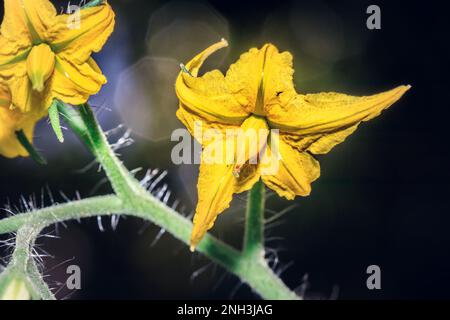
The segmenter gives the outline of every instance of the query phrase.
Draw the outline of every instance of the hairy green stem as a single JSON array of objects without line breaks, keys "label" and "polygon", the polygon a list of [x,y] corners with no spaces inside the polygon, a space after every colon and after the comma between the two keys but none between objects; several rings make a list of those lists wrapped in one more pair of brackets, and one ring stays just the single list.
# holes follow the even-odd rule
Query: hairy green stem
[{"label": "hairy green stem", "polygon": [[44,280],[40,272],[36,263],[33,259],[30,259],[27,266],[27,272],[29,280],[35,293],[35,299],[52,300],[56,300],[54,295]]},{"label": "hairy green stem", "polygon": [[265,196],[265,187],[262,181],[260,179],[252,188],[249,193],[246,211],[246,220],[244,240],[244,247],[243,251],[246,255],[260,259],[264,259],[264,218]]},{"label": "hairy green stem", "polygon": [[146,191],[142,189],[138,182],[135,180],[114,153],[106,139],[105,135],[99,126],[91,109],[87,104],[80,106],[77,111],[75,109],[60,103],[58,107],[59,112],[63,115],[65,121],[94,155],[104,169],[109,179],[116,194],[124,201],[132,201],[137,195],[146,196]]},{"label": "hairy green stem", "polygon": [[37,221],[33,224],[22,224],[17,230],[16,239],[16,243],[12,258],[5,272],[6,275],[11,277],[16,283],[24,283],[32,299],[37,299],[54,300],[55,298],[44,281],[33,258],[32,249],[36,238],[44,227],[41,221]]},{"label": "hairy green stem", "polygon": [[[93,146],[94,154],[106,173],[115,192],[123,201],[133,201],[138,196],[146,196],[147,194],[146,190],[141,187],[138,181],[134,178],[117,157],[109,144],[92,111],[89,105],[85,104],[80,107],[80,115],[86,126]],[[71,125],[70,119],[67,124]]]},{"label": "hairy green stem", "polygon": [[[101,196],[72,202],[34,211],[30,213],[20,214],[0,220],[0,234],[13,232],[24,226],[38,224],[46,226],[59,222],[103,215],[126,214],[153,222],[183,242],[188,245],[192,228],[192,222],[152,197],[140,198],[133,203],[123,202],[118,196]],[[197,250],[239,277],[244,282],[249,285],[262,297],[266,299],[298,299],[299,297],[289,290],[267,265],[239,252],[221,241],[207,234],[197,248]]]},{"label": "hairy green stem", "polygon": [[[114,153],[88,105],[80,106],[77,110],[60,103],[58,109],[68,124],[93,153],[105,171],[112,185],[116,195],[97,197],[68,203],[13,216],[0,221],[0,234],[16,231],[23,227],[38,225],[42,227],[67,220],[77,219],[95,216],[118,214],[127,214],[153,222],[184,243],[189,244],[192,227],[191,221],[178,213],[147,192],[123,165]],[[297,295],[288,288],[268,266],[262,255],[263,250],[262,215],[264,208],[264,186],[259,181],[250,193],[247,214],[251,221],[247,222],[246,231],[245,250],[241,253],[228,245],[208,234],[204,238],[198,246],[197,250],[236,275],[264,299],[300,299]],[[255,259],[252,253],[261,252],[260,259]]]}]

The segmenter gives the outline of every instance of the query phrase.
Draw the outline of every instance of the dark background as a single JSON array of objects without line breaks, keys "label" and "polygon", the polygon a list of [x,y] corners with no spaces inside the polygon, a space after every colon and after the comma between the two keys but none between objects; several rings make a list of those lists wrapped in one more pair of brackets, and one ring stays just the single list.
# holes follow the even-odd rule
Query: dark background
[{"label": "dark background", "polygon": [[[413,87],[402,99],[380,117],[359,127],[357,132],[327,155],[320,157],[322,176],[313,185],[312,196],[289,202],[272,195],[268,200],[269,216],[292,205],[297,205],[267,230],[268,246],[276,252],[280,261],[277,266],[289,288],[300,288],[304,274],[308,274],[307,298],[372,299],[449,298],[450,274],[449,159],[449,78],[448,13],[441,2],[376,1],[381,8],[382,30],[366,29],[366,9],[373,1],[204,1],[174,2],[130,0],[110,1],[117,14],[117,29],[106,46],[96,59],[110,81],[101,94],[92,99],[103,127],[110,130],[122,122],[132,130],[135,143],[120,152],[128,168],[160,168],[169,172],[166,180],[172,191],[171,201],[180,200],[187,215],[195,208],[197,166],[174,166],[169,158],[173,144],[168,137],[172,130],[182,126],[175,117],[176,103],[173,85],[179,62],[184,62],[205,47],[223,37],[229,40],[230,48],[214,56],[205,68],[220,67],[223,71],[248,48],[270,42],[294,55],[296,89],[300,92],[339,91],[351,94],[370,94],[409,83]],[[47,281],[58,290],[57,298],[89,299],[100,298],[182,299],[257,298],[252,292],[236,278],[197,254],[191,255],[186,247],[166,234],[152,246],[159,229],[134,218],[121,219],[115,232],[103,218],[104,233],[100,231],[96,219],[68,223],[46,230],[59,239],[39,238],[39,252],[50,254],[45,260]],[[42,120],[34,143],[49,159],[48,167],[38,166],[29,159],[0,160],[0,201],[21,207],[21,199],[35,195],[38,203],[44,193],[46,206],[51,204],[48,188],[57,202],[76,197],[77,192],[83,197],[111,192],[96,166],[86,171],[79,171],[93,160],[82,145],[66,130],[67,141],[62,145],[57,143],[48,123]],[[239,196],[225,215],[220,216],[213,233],[237,247],[242,243],[244,196]],[[72,264],[80,265],[82,272],[82,290],[73,293],[63,288],[66,268]],[[366,267],[372,264],[380,265],[382,273],[382,290],[369,291],[366,287]],[[6,247],[1,254],[6,258],[11,249]]]}]

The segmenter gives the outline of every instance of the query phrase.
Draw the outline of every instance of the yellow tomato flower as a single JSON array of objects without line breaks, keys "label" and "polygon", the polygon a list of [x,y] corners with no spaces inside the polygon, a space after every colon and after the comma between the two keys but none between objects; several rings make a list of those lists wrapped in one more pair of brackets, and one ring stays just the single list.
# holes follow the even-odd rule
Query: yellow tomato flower
[{"label": "yellow tomato flower", "polygon": [[[191,237],[192,251],[206,233],[213,225],[218,215],[229,207],[233,194],[248,190],[260,179],[281,196],[291,200],[298,196],[308,196],[311,190],[311,183],[320,176],[320,165],[311,154],[325,154],[356,130],[357,126],[362,122],[373,119],[399,99],[411,86],[403,86],[381,93],[369,96],[358,97],[337,93],[298,94],[294,87],[293,78],[292,55],[288,52],[280,53],[274,45],[266,44],[260,49],[253,48],[243,54],[237,62],[231,65],[225,76],[218,70],[210,71],[199,77],[198,72],[207,57],[219,49],[228,46],[226,41],[222,40],[203,51],[184,66],[176,81],[176,92],[181,104],[176,114],[194,137],[197,124],[207,129],[214,129],[221,138],[204,140],[197,138],[203,147],[198,184],[198,202],[194,219],[194,226]],[[225,133],[231,129],[246,132],[254,128],[262,133],[263,144],[259,142],[255,136],[243,134],[244,149],[227,149],[228,145],[236,139],[236,135]],[[255,164],[249,160],[255,155],[245,150],[256,145],[261,160]],[[222,161],[207,161],[206,150],[214,149],[215,157],[222,157]],[[234,150],[231,159],[244,158],[244,163],[229,163],[230,155],[220,150]],[[277,170],[271,172],[262,169],[275,162]]]},{"label": "yellow tomato flower", "polygon": [[4,0],[4,17],[0,29],[0,83],[7,91],[10,98],[8,109],[2,106],[0,113],[0,154],[11,157],[28,155],[25,151],[13,141],[15,137],[14,129],[28,131],[27,136],[31,139],[34,123],[47,114],[47,109],[55,98],[69,104],[77,105],[85,103],[91,95],[98,93],[107,80],[91,56],[92,52],[99,52],[114,29],[114,12],[106,1],[98,6],[80,9],[79,15],[57,14],[56,10],[49,0]]}]

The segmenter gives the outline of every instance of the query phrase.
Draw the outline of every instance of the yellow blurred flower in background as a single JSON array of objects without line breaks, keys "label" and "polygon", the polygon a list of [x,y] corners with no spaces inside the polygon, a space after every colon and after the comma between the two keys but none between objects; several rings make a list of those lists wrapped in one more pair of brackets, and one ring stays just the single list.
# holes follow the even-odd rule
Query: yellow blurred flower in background
[{"label": "yellow blurred flower in background", "polygon": [[16,131],[23,130],[28,140],[32,141],[35,123],[47,114],[47,110],[55,98],[66,103],[76,105],[85,103],[91,95],[98,93],[107,80],[91,56],[92,52],[99,52],[114,29],[115,18],[113,10],[106,1],[98,6],[83,8],[79,11],[79,17],[66,14],[58,15],[50,0],[5,0],[5,14],[0,29],[0,142],[0,154],[7,157],[26,156],[27,153],[14,136]]},{"label": "yellow blurred flower in background", "polygon": [[[260,179],[281,196],[291,200],[298,196],[308,196],[311,190],[311,183],[320,176],[320,165],[311,154],[325,154],[356,130],[360,123],[374,118],[395,102],[408,90],[411,86],[400,86],[392,90],[370,96],[356,97],[338,93],[298,94],[294,88],[293,79],[292,55],[288,52],[280,53],[274,45],[266,44],[260,49],[253,48],[243,54],[237,62],[231,65],[225,76],[218,70],[209,71],[199,78],[199,70],[206,58],[219,49],[229,45],[226,41],[222,40],[203,51],[184,66],[176,81],[176,92],[181,104],[176,114],[194,137],[196,125],[200,123],[203,128],[215,130],[221,138],[211,141],[197,138],[203,147],[198,184],[198,202],[194,219],[194,226],[191,237],[191,251],[195,247],[214,223],[218,215],[229,207],[233,194],[248,190]],[[232,159],[244,158],[244,163],[229,164],[230,155],[222,152],[222,161],[213,163],[206,161],[205,150],[210,149],[212,144],[225,144],[212,149],[220,150],[236,139],[236,135],[227,134],[228,130],[245,131],[253,130],[268,131],[262,144],[244,134],[244,149],[233,149]],[[255,155],[245,151],[256,144],[260,160],[256,165],[249,161]],[[276,172],[264,173],[264,166],[275,162],[278,166]]]}]

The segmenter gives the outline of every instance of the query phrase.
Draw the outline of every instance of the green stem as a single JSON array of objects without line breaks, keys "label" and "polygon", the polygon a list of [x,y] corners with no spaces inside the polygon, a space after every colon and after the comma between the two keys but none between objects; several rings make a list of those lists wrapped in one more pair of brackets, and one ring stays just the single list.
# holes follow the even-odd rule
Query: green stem
[{"label": "green stem", "polygon": [[36,262],[31,258],[28,263],[27,270],[27,275],[33,289],[34,295],[36,299],[51,300],[56,300],[54,295],[45,282],[37,266]]},{"label": "green stem", "polygon": [[264,218],[265,196],[265,188],[263,183],[260,179],[252,188],[249,193],[247,202],[245,231],[244,240],[244,248],[243,250],[244,254],[248,255],[257,259],[264,259]]},{"label": "green stem", "polygon": [[[89,105],[85,104],[81,107],[79,112],[88,132],[95,156],[104,169],[116,193],[123,202],[127,211],[141,214],[143,218],[148,219],[187,244],[189,244],[192,227],[191,221],[183,217],[147,192],[130,174],[113,152]],[[279,298],[284,299],[291,299],[297,297],[272,272],[263,258],[255,260],[252,256],[243,255],[208,234],[196,250],[205,254],[210,258],[238,276],[247,283],[264,298],[269,299]],[[263,184],[258,184],[255,198],[259,198],[259,207],[257,208],[258,199],[255,199],[255,211],[264,210],[264,188]],[[257,229],[262,227],[262,212],[259,212],[260,220]],[[72,126],[69,117],[68,124]],[[259,278],[262,271],[263,278]],[[260,234],[262,239],[262,228]]]},{"label": "green stem", "polygon": [[132,176],[122,163],[116,156],[110,146],[102,130],[97,122],[90,106],[87,104],[79,106],[77,111],[70,107],[60,104],[58,109],[64,116],[66,122],[80,138],[92,152],[104,169],[109,179],[116,194],[124,201],[133,201],[136,196],[145,196],[146,192]]},{"label": "green stem", "polygon": [[[102,196],[68,203],[13,216],[5,219],[0,220],[0,234],[13,232],[24,226],[38,224],[44,226],[48,226],[57,222],[103,215],[121,214],[125,212],[129,215],[153,222],[181,241],[188,245],[192,228],[191,221],[180,215],[169,207],[163,204],[152,197],[140,198],[132,203],[122,201],[116,196]],[[239,277],[259,294],[263,299],[300,299],[296,294],[289,290],[265,263],[243,254],[207,233],[197,250]]]},{"label": "green stem", "polygon": [[42,222],[38,221],[34,224],[24,224],[17,229],[16,244],[11,261],[7,268],[12,273],[20,280],[24,282],[33,299],[39,299],[54,300],[55,298],[43,280],[41,275],[32,256],[31,248],[33,247],[36,238],[42,230]]},{"label": "green stem", "polygon": [[[153,222],[181,241],[188,245],[192,228],[192,224],[190,220],[182,216],[146,191],[131,175],[116,156],[108,143],[89,106],[84,104],[76,110],[59,103],[58,108],[68,124],[93,153],[104,169],[110,181],[117,196],[106,196],[71,202],[23,214],[0,220],[0,234],[15,231],[23,226],[34,225],[47,226],[57,222],[74,219],[103,215],[120,214],[124,213]],[[243,254],[219,240],[207,234],[197,248],[197,250],[236,275],[264,299],[300,299],[297,295],[293,292],[275,275],[261,255],[261,259],[254,259],[254,255],[247,253],[256,252],[258,247],[262,253],[262,213],[264,209],[264,186],[259,182],[251,192],[248,213],[251,220],[247,223],[246,240],[246,250]],[[251,229],[256,226],[256,231]]]}]

